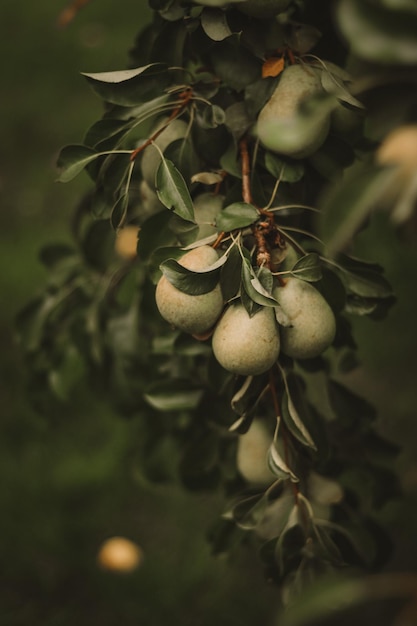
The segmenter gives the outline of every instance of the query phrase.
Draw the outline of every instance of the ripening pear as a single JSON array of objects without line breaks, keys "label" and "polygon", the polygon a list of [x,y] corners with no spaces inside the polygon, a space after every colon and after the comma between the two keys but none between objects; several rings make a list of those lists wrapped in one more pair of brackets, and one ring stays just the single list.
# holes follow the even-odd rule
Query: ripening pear
[{"label": "ripening pear", "polygon": [[387,134],[384,140],[378,149],[376,155],[377,162],[381,165],[397,165],[406,178],[417,170],[417,124],[399,126]]},{"label": "ripening pear", "polygon": [[156,193],[148,184],[145,179],[140,182],[139,189],[141,202],[139,211],[138,211],[141,222],[145,221],[149,217],[167,208],[161,203]]},{"label": "ripening pear", "polygon": [[[200,295],[189,295],[179,290],[169,282],[166,277],[162,276],[157,285],[155,295],[157,306],[162,317],[176,328],[191,334],[200,335],[211,329],[221,314],[223,307],[223,299],[219,283],[211,292]],[[211,246],[206,245],[193,249],[187,253],[179,260],[179,264],[191,270],[202,271],[215,263],[218,259],[217,253]]]},{"label": "ripening pear", "polygon": [[223,368],[233,373],[243,375],[257,375],[269,370],[278,358],[280,347],[280,338],[273,308],[269,307],[264,307],[251,317],[241,303],[231,304],[216,326],[212,340],[212,346],[215,357]]},{"label": "ripening pear", "polygon": [[281,349],[283,353],[291,357],[300,359],[317,357],[328,348],[333,341],[336,330],[336,323],[334,314],[326,300],[314,286],[304,280],[294,277],[286,279],[285,284],[274,289],[273,294],[290,321],[292,326],[281,327],[280,331],[281,339]]},{"label": "ripening pear", "polygon": [[249,16],[262,19],[272,17],[286,10],[292,0],[247,0],[244,2],[237,4],[237,8]]},{"label": "ripening pear", "polygon": [[199,227],[197,239],[202,239],[211,235],[217,232],[217,229],[214,224],[216,217],[221,210],[222,209],[224,197],[221,195],[215,195],[212,193],[202,193],[194,199],[194,214],[195,220]]},{"label": "ripening pear", "polygon": [[114,536],[104,541],[98,552],[97,559],[101,568],[118,573],[129,573],[135,570],[142,564],[144,556],[143,551],[136,543],[124,537],[118,536]]},{"label": "ripening pear", "polygon": [[[315,123],[300,124],[299,107],[304,100],[323,91],[321,84],[321,72],[314,67],[297,64],[287,67],[282,73],[275,91],[259,113],[256,130],[261,143],[272,151],[296,158],[304,158],[314,153],[323,143],[327,136],[330,125],[330,113],[324,108],[323,113],[315,112]],[[273,132],[275,123],[277,130]]]},{"label": "ripening pear", "polygon": [[139,227],[134,225],[128,225],[120,229],[115,240],[115,250],[118,256],[121,258],[130,260],[135,258],[137,254],[137,250],[139,231]]},{"label": "ripening pear", "polygon": [[[157,148],[151,144],[143,151],[141,163],[141,169],[143,178],[154,192],[156,186],[155,181],[156,173],[161,161],[161,157]],[[188,127],[187,123],[180,119],[174,119],[169,124],[155,140],[155,143],[162,152],[172,143],[177,140],[186,137],[188,132]],[[155,131],[166,123],[166,118],[159,121],[153,130]]]},{"label": "ripening pear", "polygon": [[263,420],[255,417],[248,431],[244,434],[239,436],[236,457],[237,467],[240,473],[249,483],[261,485],[268,484],[274,480],[274,476],[268,466],[267,458],[269,449],[273,441],[273,437]]}]

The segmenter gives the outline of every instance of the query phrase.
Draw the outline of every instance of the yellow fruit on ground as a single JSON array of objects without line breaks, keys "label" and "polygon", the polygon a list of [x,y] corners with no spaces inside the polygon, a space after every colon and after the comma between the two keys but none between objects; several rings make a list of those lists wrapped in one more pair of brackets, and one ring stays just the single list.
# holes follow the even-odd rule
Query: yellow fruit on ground
[{"label": "yellow fruit on ground", "polygon": [[286,279],[285,285],[276,287],[273,294],[292,325],[280,328],[281,342],[281,349],[283,353],[291,357],[300,359],[317,357],[325,351],[332,343],[336,333],[336,323],[334,314],[328,303],[318,290],[308,282],[294,277]]},{"label": "yellow fruit on ground", "polygon": [[128,225],[119,231],[116,237],[115,244],[115,250],[118,255],[119,256],[124,259],[132,259],[136,257],[137,253],[137,249],[139,230],[138,226]]},{"label": "yellow fruit on ground", "polygon": [[143,560],[143,551],[136,543],[124,537],[118,536],[114,536],[103,542],[98,551],[97,559],[99,564],[103,569],[120,573],[130,573],[139,567]]},{"label": "yellow fruit on ground", "polygon": [[[157,307],[162,317],[175,327],[190,334],[201,335],[210,329],[218,319],[223,309],[223,298],[219,284],[210,292],[200,295],[189,295],[179,290],[170,283],[166,277],[162,276],[157,285],[155,295]],[[218,254],[211,246],[205,245],[191,250],[178,261],[180,265],[194,271],[202,271],[215,263],[218,259]]]},{"label": "yellow fruit on ground", "polygon": [[[330,114],[326,111],[318,116],[315,124],[307,124],[304,130],[300,133],[299,114],[299,107],[303,101],[322,92],[321,79],[321,71],[310,66],[300,65],[293,65],[286,68],[283,72],[276,88],[271,97],[259,113],[256,129],[257,134],[262,144],[271,150],[295,158],[304,158],[314,153],[323,143],[327,136],[330,125]],[[274,133],[274,123],[279,130]]]},{"label": "yellow fruit on ground", "polygon": [[244,434],[239,436],[236,457],[237,467],[240,473],[249,483],[254,484],[262,485],[271,483],[274,479],[274,475],[269,468],[267,458],[269,449],[273,441],[273,437],[263,420],[258,418],[254,419],[248,431]]},{"label": "yellow fruit on ground", "polygon": [[212,345],[214,356],[223,368],[235,374],[248,375],[258,375],[270,369],[278,359],[280,348],[280,340],[278,327],[276,322],[273,308],[267,307],[262,308],[251,318],[241,303],[231,304],[216,326],[213,336]]}]

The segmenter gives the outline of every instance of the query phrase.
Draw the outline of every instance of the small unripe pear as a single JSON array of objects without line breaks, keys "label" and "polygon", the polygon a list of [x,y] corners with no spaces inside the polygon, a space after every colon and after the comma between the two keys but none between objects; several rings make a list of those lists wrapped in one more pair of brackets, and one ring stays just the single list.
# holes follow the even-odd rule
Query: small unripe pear
[{"label": "small unripe pear", "polygon": [[302,359],[317,357],[328,348],[333,341],[336,330],[335,315],[327,302],[317,289],[307,282],[298,278],[291,277],[286,280],[285,284],[274,289],[273,294],[290,320],[291,326],[280,328],[282,352],[290,357]]},{"label": "small unripe pear", "polygon": [[286,10],[292,0],[247,0],[244,2],[237,4],[237,8],[249,16],[262,19],[263,18],[270,18]]},{"label": "small unripe pear", "polygon": [[[259,113],[256,130],[261,143],[271,150],[295,158],[304,158],[314,153],[323,143],[327,136],[330,125],[330,114],[324,110],[323,114],[318,116],[315,124],[306,124],[305,132],[300,133],[297,115],[302,101],[323,91],[321,84],[320,71],[310,66],[298,65],[291,65],[284,70],[277,86],[271,97]],[[274,122],[279,128],[279,132],[273,132]]]},{"label": "small unripe pear", "polygon": [[265,307],[260,310],[251,318],[241,303],[235,303],[229,307],[217,324],[213,335],[212,344],[214,355],[221,366],[232,373],[244,375],[257,375],[269,370],[278,358],[280,347],[279,329],[276,322],[273,308]]},{"label": "small unripe pear", "polygon": [[239,436],[236,457],[237,467],[240,473],[249,483],[261,485],[271,483],[275,477],[268,466],[267,459],[268,452],[273,440],[272,434],[268,430],[263,420],[258,419],[254,419],[248,431],[244,434]]},{"label": "small unripe pear", "polygon": [[[215,324],[223,309],[223,298],[219,284],[210,292],[200,295],[189,295],[179,290],[170,283],[166,277],[162,276],[157,285],[155,295],[157,306],[162,317],[176,328],[188,333],[198,335],[205,333]],[[218,259],[217,252],[210,246],[206,245],[193,249],[187,253],[179,260],[179,264],[193,271],[202,271],[215,263]]]},{"label": "small unripe pear", "polygon": [[[161,161],[161,157],[157,148],[151,144],[143,152],[141,163],[141,170],[144,179],[151,189],[155,191],[155,179],[157,171]],[[177,140],[186,137],[188,131],[188,127],[187,123],[180,119],[174,119],[169,124],[155,140],[155,143],[162,152],[172,143]],[[154,130],[161,128],[166,120],[161,120],[157,125]]]}]

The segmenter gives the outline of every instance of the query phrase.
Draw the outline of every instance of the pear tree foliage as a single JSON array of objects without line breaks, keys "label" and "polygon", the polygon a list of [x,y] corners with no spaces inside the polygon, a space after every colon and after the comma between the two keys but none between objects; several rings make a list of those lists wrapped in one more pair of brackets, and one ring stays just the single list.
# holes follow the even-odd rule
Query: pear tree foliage
[{"label": "pear tree foliage", "polygon": [[[138,443],[137,470],[148,481],[178,481],[191,490],[219,490],[227,502],[221,520],[212,520],[209,535],[214,554],[248,544],[258,550],[267,578],[279,584],[288,602],[319,574],[355,568],[378,569],[384,561],[390,543],[378,521],[378,510],[398,491],[392,462],[398,450],[376,432],[374,407],[343,383],[343,376],[358,365],[351,316],[367,316],[381,324],[395,297],[380,265],[352,254],[352,240],[371,212],[389,196],[394,216],[407,220],[414,184],[405,199],[394,185],[398,169],[376,159],[375,150],[390,129],[373,114],[372,81],[362,79],[360,58],[370,67],[404,63],[406,73],[416,62],[417,38],[409,25],[407,41],[399,45],[399,21],[417,17],[411,6],[395,10],[389,2],[342,0],[334,16],[328,4],[304,0],[229,0],[149,0],[154,17],[139,33],[131,50],[127,69],[82,75],[103,104],[103,115],[86,132],[82,142],[64,147],[58,159],[59,181],[67,183],[82,172],[91,179],[91,189],[75,209],[72,245],[52,243],[40,252],[50,276],[44,290],[19,314],[18,327],[30,370],[32,397],[39,407],[67,401],[82,380],[122,413],[140,421],[142,437]],[[368,45],[367,33],[378,30],[373,15],[379,11],[379,21],[396,12],[395,30],[381,29]],[[380,70],[378,89],[384,92],[384,73]]]}]

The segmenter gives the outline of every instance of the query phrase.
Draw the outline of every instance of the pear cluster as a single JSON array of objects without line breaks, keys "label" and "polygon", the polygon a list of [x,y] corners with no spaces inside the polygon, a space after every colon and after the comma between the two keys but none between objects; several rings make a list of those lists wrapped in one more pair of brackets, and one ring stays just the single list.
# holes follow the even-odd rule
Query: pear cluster
[{"label": "pear cluster", "polygon": [[[178,289],[163,275],[156,286],[156,303],[162,317],[175,327],[183,331],[199,337],[212,334],[212,347],[215,358],[223,368],[234,374],[246,376],[256,376],[269,370],[277,361],[281,352],[290,357],[298,359],[307,359],[319,356],[332,344],[336,331],[336,323],[333,311],[321,293],[310,283],[292,276],[274,288],[272,295],[278,303],[285,323],[278,324],[274,306],[263,306],[252,317],[239,299],[225,306],[219,283],[209,292],[199,295],[190,295]],[[203,245],[185,254],[178,263],[194,272],[208,270],[218,259],[217,251],[208,245]]]}]

